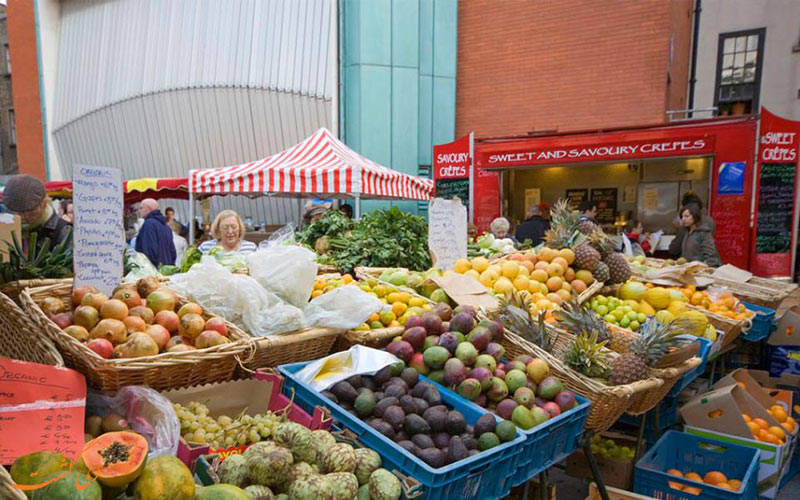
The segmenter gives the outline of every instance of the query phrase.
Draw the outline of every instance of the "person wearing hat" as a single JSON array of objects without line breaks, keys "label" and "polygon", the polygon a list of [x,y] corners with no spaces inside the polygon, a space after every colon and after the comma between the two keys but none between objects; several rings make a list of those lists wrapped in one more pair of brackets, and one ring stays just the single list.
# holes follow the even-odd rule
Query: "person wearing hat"
[{"label": "person wearing hat", "polygon": [[532,246],[537,246],[542,240],[547,229],[547,223],[542,217],[540,205],[536,204],[532,204],[528,210],[527,217],[525,221],[517,227],[516,234],[517,241],[523,242],[530,239]]},{"label": "person wearing hat", "polygon": [[37,233],[37,248],[41,248],[45,240],[49,238],[51,248],[63,242],[68,236],[72,225],[60,217],[51,205],[51,201],[42,182],[35,177],[28,175],[15,175],[10,178],[6,184],[3,194],[3,202],[9,211],[20,216],[22,227],[22,240],[24,245],[28,243],[28,238],[31,233]]}]

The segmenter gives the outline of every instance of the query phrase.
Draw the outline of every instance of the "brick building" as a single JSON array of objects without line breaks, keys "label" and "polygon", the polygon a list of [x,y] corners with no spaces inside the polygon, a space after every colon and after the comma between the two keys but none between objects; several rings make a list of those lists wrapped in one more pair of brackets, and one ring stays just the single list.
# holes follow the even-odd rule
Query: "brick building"
[{"label": "brick building", "polygon": [[664,122],[668,120],[666,110],[685,109],[689,67],[693,1],[689,0],[659,0],[586,2],[581,0],[550,2],[472,0],[459,3],[456,137],[475,131],[476,136],[516,135],[545,130],[577,130]]},{"label": "brick building", "polygon": [[0,5],[0,50],[2,54],[0,58],[0,175],[9,175],[17,173],[16,136],[16,128],[12,95],[11,80],[11,66],[7,30],[7,22],[6,9],[4,5]]}]

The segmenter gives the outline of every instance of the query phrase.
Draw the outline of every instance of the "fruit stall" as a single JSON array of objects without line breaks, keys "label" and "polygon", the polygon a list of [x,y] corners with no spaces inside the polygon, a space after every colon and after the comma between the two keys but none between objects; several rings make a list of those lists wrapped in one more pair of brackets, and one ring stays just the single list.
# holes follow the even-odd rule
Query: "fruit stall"
[{"label": "fruit stall", "polygon": [[[261,249],[235,262],[205,255],[170,276],[128,274],[107,293],[53,274],[44,282],[7,281],[21,292],[14,300],[0,293],[0,461],[0,499],[346,500],[567,498],[561,476],[581,486],[581,498],[780,499],[780,490],[799,470],[800,371],[796,364],[800,308],[790,308],[796,288],[756,277],[741,282],[700,264],[629,258],[615,251],[607,235],[559,202],[552,209],[552,228],[537,249],[475,241],[448,269],[437,268],[428,251],[426,220],[394,210],[372,212],[355,222],[332,210],[282,244]],[[59,256],[61,268],[70,268],[71,252],[66,248]]]}]

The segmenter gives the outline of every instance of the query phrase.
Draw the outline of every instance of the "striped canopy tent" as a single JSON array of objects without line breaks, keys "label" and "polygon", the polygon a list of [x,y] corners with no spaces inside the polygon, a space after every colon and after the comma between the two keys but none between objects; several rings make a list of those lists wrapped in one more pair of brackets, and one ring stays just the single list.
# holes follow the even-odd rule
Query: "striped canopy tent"
[{"label": "striped canopy tent", "polygon": [[397,200],[430,200],[433,195],[433,181],[408,175],[383,166],[356,153],[335,137],[326,128],[321,128],[305,140],[281,152],[260,160],[241,165],[218,168],[191,170],[189,177],[191,194],[199,196],[233,194],[292,196],[311,195],[322,198],[341,198]]},{"label": "striped canopy tent", "polygon": [[[146,198],[163,199],[188,199],[188,178],[141,178],[123,181],[124,204],[131,204],[137,203]],[[73,188],[73,182],[69,181],[51,181],[44,183],[47,194],[52,198],[72,198]],[[0,191],[0,202],[2,199],[2,191]]]}]

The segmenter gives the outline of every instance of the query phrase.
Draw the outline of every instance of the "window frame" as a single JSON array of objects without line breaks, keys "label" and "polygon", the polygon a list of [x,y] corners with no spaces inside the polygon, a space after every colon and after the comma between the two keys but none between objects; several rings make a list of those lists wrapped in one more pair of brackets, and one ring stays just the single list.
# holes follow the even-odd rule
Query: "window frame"
[{"label": "window frame", "polygon": [[758,114],[760,109],[760,99],[761,81],[763,66],[764,51],[766,36],[766,27],[722,33],[718,34],[718,45],[715,75],[714,96],[714,107],[719,108],[720,103],[719,98],[721,82],[721,74],[724,51],[724,41],[729,38],[735,38],[743,36],[758,35],[759,39],[759,43],[757,53],[756,69],[754,79],[754,89],[750,114]]},{"label": "window frame", "polygon": [[10,75],[12,71],[11,60],[9,46],[8,42],[6,42],[5,44],[4,42],[5,61],[6,65],[5,72],[6,75]]},{"label": "window frame", "polygon": [[9,147],[15,148],[17,144],[17,135],[15,113],[14,108],[8,108],[7,112],[7,116],[9,121]]}]

